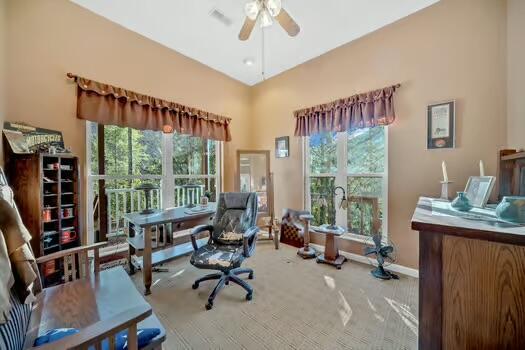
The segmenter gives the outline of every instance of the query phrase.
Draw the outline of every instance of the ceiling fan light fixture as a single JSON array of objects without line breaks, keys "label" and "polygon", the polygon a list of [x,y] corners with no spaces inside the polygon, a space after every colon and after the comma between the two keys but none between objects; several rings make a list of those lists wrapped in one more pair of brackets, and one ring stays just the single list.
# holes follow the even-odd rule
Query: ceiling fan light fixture
[{"label": "ceiling fan light fixture", "polygon": [[254,1],[247,3],[245,6],[245,12],[246,16],[252,20],[255,20],[257,17],[261,8],[261,4],[258,2],[260,1]]},{"label": "ceiling fan light fixture", "polygon": [[265,4],[267,9],[269,13],[272,17],[276,17],[280,12],[282,8],[282,5],[281,0],[266,0]]},{"label": "ceiling fan light fixture", "polygon": [[264,10],[260,12],[260,24],[262,28],[270,26],[273,24],[272,16],[270,15],[268,11]]}]

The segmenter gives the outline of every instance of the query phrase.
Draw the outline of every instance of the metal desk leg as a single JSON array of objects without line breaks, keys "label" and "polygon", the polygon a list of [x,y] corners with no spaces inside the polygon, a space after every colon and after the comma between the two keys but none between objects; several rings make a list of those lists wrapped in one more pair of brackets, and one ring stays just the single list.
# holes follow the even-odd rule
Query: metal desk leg
[{"label": "metal desk leg", "polygon": [[152,234],[151,226],[144,227],[144,240],[143,263],[143,278],[144,282],[145,290],[144,294],[147,295],[151,294],[150,288],[152,283],[152,239],[151,232]]},{"label": "metal desk leg", "polygon": [[[134,255],[136,251],[134,247],[130,244],[128,244],[128,257],[129,271],[132,276],[135,272],[135,267],[132,261]],[[134,226],[132,229],[132,225],[129,221],[128,224],[128,233],[129,237],[134,237],[135,235]]]}]

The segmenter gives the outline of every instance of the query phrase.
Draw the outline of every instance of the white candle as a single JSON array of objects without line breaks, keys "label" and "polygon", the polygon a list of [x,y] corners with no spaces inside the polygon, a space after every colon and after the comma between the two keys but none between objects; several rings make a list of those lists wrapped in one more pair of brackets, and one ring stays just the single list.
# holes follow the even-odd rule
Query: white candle
[{"label": "white candle", "polygon": [[482,160],[480,160],[479,164],[480,172],[480,176],[485,176],[484,164]]},{"label": "white candle", "polygon": [[445,161],[443,161],[442,164],[443,180],[443,182],[448,182],[448,177],[446,165]]}]

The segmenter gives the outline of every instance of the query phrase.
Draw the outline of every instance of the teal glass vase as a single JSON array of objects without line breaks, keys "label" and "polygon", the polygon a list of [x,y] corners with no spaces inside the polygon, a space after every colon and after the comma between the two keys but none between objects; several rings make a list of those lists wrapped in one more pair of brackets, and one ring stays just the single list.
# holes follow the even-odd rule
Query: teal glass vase
[{"label": "teal glass vase", "polygon": [[468,211],[472,209],[472,205],[471,205],[469,200],[466,195],[466,192],[457,192],[457,197],[453,200],[451,204],[452,208],[453,208],[459,211],[464,211],[464,212]]},{"label": "teal glass vase", "polygon": [[496,215],[502,220],[520,224],[525,224],[525,196],[505,196],[502,200],[496,209]]}]

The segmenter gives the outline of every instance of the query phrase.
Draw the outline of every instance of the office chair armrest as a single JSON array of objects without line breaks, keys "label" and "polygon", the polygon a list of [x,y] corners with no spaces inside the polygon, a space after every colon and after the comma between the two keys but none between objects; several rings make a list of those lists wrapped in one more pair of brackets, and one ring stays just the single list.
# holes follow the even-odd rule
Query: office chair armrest
[{"label": "office chair armrest", "polygon": [[251,227],[247,230],[246,231],[243,236],[243,254],[246,258],[247,257],[251,256],[255,247],[255,243],[257,238],[257,234],[259,231],[259,227],[255,226],[254,226],[252,227]]},{"label": "office chair armrest", "polygon": [[198,249],[196,236],[201,233],[207,231],[208,231],[210,237],[209,239],[211,242],[211,238],[213,230],[214,229],[212,225],[199,225],[194,227],[191,231],[190,236],[191,241],[194,251],[197,251]]}]

